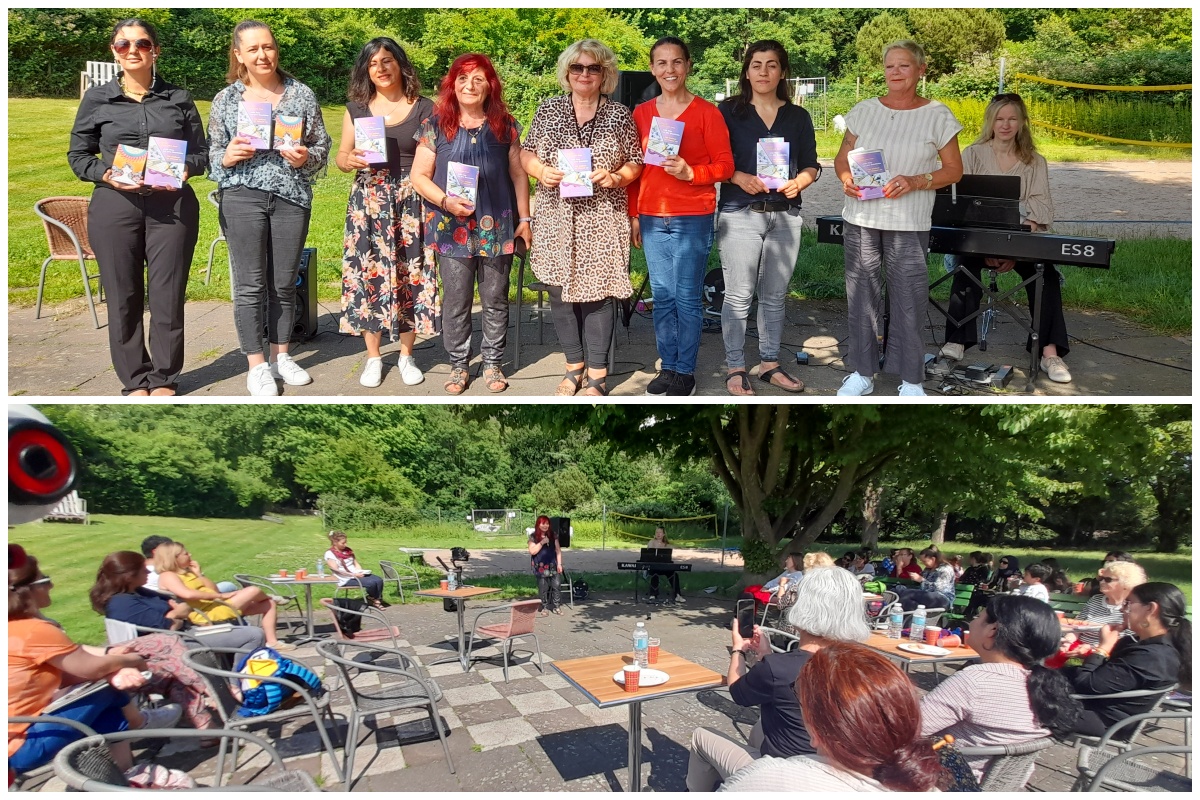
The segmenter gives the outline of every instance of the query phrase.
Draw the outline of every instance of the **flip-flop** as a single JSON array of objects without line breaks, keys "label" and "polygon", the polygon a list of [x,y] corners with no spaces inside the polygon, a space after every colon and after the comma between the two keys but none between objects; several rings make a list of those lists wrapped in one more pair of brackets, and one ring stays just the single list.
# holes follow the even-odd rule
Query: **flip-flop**
[{"label": "flip-flop", "polygon": [[[726,384],[728,393],[733,396],[754,396],[754,392],[747,372],[743,369],[730,372],[726,375]],[[729,380],[734,378],[740,378],[740,385],[743,392],[740,394],[728,390],[728,386]]]},{"label": "flip-flop", "polygon": [[[781,367],[777,367],[759,374],[759,379],[764,382],[788,392],[797,393],[804,391],[804,383],[786,373]],[[793,381],[798,385],[794,388],[773,383],[771,377],[778,373]]]}]

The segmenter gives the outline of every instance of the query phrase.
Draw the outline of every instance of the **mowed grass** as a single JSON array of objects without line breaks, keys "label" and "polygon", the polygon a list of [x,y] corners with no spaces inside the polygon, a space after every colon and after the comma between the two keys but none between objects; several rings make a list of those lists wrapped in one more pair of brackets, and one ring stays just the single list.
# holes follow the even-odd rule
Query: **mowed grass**
[{"label": "mowed grass", "polygon": [[[258,520],[192,519],[94,514],[90,526],[41,522],[10,529],[8,541],[22,545],[38,558],[42,570],[54,579],[53,604],[46,614],[61,622],[74,640],[97,645],[104,641],[103,619],[91,609],[87,596],[104,555],[119,550],[138,550],[142,539],[156,533],[183,542],[213,581],[231,580],[236,573],[270,575],[282,568],[292,571],[302,566],[312,570],[329,545],[319,516],[285,516],[281,524]],[[350,541],[361,564],[375,570],[380,559],[408,561],[398,547],[447,548],[460,545],[470,550],[524,548],[524,536],[498,537],[477,533],[464,524],[430,524],[407,530],[352,533]],[[1004,554],[1018,557],[1023,565],[1050,556],[1056,556],[1073,579],[1093,576],[1105,552],[1015,548],[992,548],[997,560]],[[1191,598],[1191,548],[1176,554],[1136,554],[1153,579],[1176,583]],[[502,588],[498,601],[534,595],[537,589],[532,574],[471,578],[474,584]],[[737,582],[739,574],[695,572],[681,575],[685,592],[692,593],[713,585],[725,593]],[[629,573],[575,574],[583,578],[594,591],[629,589]],[[599,547],[599,523],[575,522],[577,547]],[[608,537],[606,548],[635,550],[644,543],[626,537]],[[823,549],[836,558],[854,546],[842,543],[819,543],[811,549]],[[879,554],[904,545],[918,550],[928,542],[887,542],[880,543]],[[943,549],[952,554],[966,555],[977,547],[964,543],[950,543]],[[423,585],[434,585],[441,573],[434,569],[422,569]],[[679,537],[676,546],[718,546],[710,542]],[[329,585],[314,587],[314,597],[332,596],[333,588]],[[385,596],[394,597],[393,588]]]},{"label": "mowed grass", "polygon": [[[78,102],[67,100],[13,98],[9,100],[9,303],[27,307],[35,303],[39,269],[47,251],[42,223],[31,211],[36,200],[53,195],[89,195],[92,188],[76,179],[66,163],[66,150]],[[1119,312],[1159,333],[1176,334],[1191,331],[1191,240],[1148,239],[1120,241],[1110,270],[1063,268],[1068,276],[1063,298],[1068,307]],[[332,167],[314,188],[314,207],[308,243],[318,249],[319,300],[329,309],[340,302],[342,238],[351,177]],[[845,296],[843,248],[815,243],[815,233],[808,231],[790,290],[795,299],[839,299]],[[201,201],[201,229],[189,279],[188,296],[191,300],[228,299],[229,287],[225,245],[218,246],[210,286],[203,281],[209,245],[218,234],[216,209],[204,198],[216,185],[202,177],[189,182]],[[1044,152],[1051,161],[1135,160],[1143,158],[1190,159],[1190,152],[1077,143],[1056,139],[1045,141]],[[52,262],[47,276],[45,302],[51,305],[84,296],[77,266],[72,262]],[[326,106],[322,112],[336,149],[340,141],[342,106]],[[823,161],[831,162],[841,138],[829,130],[818,134],[818,150]],[[643,252],[635,249],[630,258],[635,287],[639,286],[646,270]],[[941,275],[941,256],[930,258],[931,279]],[[715,247],[708,262],[711,269],[721,265]],[[197,103],[207,125],[209,102]]]}]

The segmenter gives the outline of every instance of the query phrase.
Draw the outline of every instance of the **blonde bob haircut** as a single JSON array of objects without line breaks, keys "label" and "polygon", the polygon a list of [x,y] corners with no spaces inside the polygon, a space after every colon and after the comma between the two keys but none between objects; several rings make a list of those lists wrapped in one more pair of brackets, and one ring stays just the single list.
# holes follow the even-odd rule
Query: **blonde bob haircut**
[{"label": "blonde bob haircut", "polygon": [[153,564],[157,573],[162,574],[168,572],[181,573],[177,563],[177,556],[186,549],[184,545],[178,542],[164,543],[155,549],[153,559]]},{"label": "blonde bob haircut", "polygon": [[815,567],[830,567],[834,566],[834,562],[831,556],[824,552],[810,552],[803,557],[803,571],[806,572]]},{"label": "blonde bob haircut", "polygon": [[918,42],[908,39],[902,39],[893,41],[884,46],[882,53],[882,59],[886,60],[888,53],[895,49],[903,49],[912,56],[919,66],[924,67],[927,63],[927,59],[925,49]]},{"label": "blonde bob haircut", "polygon": [[1130,562],[1119,562],[1113,561],[1098,570],[1098,575],[1115,578],[1121,587],[1128,590],[1147,582],[1147,576],[1144,570],[1140,565]]},{"label": "blonde bob haircut", "polygon": [[566,48],[559,56],[556,68],[557,81],[561,89],[569,94],[571,90],[568,77],[569,68],[583,53],[589,56],[603,67],[600,93],[607,95],[613,94],[617,86],[618,76],[616,55],[610,48],[598,40],[589,38],[575,42]]}]

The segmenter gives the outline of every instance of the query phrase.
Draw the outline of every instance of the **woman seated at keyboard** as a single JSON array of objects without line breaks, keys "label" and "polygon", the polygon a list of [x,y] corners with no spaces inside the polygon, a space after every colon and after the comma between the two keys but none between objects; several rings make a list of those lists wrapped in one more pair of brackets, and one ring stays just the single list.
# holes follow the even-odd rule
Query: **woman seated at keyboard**
[{"label": "woman seated at keyboard", "polygon": [[[1018,93],[997,94],[985,111],[983,130],[978,140],[962,152],[964,174],[1008,176],[1018,176],[1021,182],[1020,207],[1022,222],[1031,226],[1034,231],[1046,231],[1053,220],[1053,206],[1050,194],[1046,159],[1037,152],[1032,139],[1026,105]],[[1046,265],[1040,323],[1038,332],[1041,349],[1040,367],[1053,382],[1067,383],[1072,380],[1063,358],[1070,351],[1062,306],[1060,275],[1053,265]],[[978,310],[982,294],[980,286],[959,269],[953,278],[946,332],[946,343],[941,350],[942,355],[955,361],[963,359],[966,350],[977,343],[977,318],[959,326],[950,320],[961,320]],[[963,256],[960,265],[981,283],[983,269],[994,269],[999,273],[1015,270],[1024,281],[1036,273],[1035,264],[997,257]],[[1029,283],[1026,289],[1032,315],[1036,283]],[[1032,348],[1031,337],[1025,348]]]},{"label": "woman seated at keyboard", "polygon": [[[672,602],[684,603],[684,598],[681,594],[679,572],[669,570],[657,571],[652,568],[649,571],[650,593],[647,600],[656,601],[658,597],[660,577],[665,576],[670,586]],[[661,526],[655,529],[654,536],[648,544],[650,548],[666,549],[671,547],[664,530]]]}]

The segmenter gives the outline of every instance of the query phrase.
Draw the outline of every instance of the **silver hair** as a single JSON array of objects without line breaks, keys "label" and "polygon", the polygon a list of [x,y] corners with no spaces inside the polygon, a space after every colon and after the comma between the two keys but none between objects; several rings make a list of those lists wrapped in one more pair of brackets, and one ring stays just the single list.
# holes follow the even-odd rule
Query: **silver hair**
[{"label": "silver hair", "polygon": [[570,93],[571,89],[568,78],[568,69],[581,55],[586,53],[603,67],[600,93],[610,95],[615,91],[618,80],[617,57],[611,49],[597,39],[583,39],[570,45],[561,53],[556,65],[556,75],[558,84],[563,91]]},{"label": "silver hair", "polygon": [[894,49],[903,49],[912,56],[919,66],[925,66],[927,62],[926,52],[920,44],[910,39],[903,39],[890,42],[883,49],[882,58],[886,60],[888,53]]},{"label": "silver hair", "polygon": [[788,622],[795,628],[812,636],[839,641],[865,641],[871,633],[867,622],[861,583],[848,571],[838,567],[818,567],[806,571],[797,588],[796,600],[788,613]]}]

